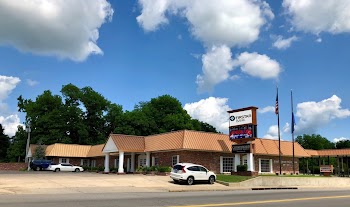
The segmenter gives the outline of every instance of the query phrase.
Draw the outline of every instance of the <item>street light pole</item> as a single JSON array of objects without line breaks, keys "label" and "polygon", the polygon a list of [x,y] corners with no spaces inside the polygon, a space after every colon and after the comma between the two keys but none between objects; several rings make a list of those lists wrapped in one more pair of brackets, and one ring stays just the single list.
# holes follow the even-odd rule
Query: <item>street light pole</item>
[{"label": "street light pole", "polygon": [[26,146],[26,152],[25,163],[29,163],[28,153],[29,149],[30,139],[30,135],[31,131],[30,122],[28,122],[26,126],[26,131],[28,134],[28,136]]}]

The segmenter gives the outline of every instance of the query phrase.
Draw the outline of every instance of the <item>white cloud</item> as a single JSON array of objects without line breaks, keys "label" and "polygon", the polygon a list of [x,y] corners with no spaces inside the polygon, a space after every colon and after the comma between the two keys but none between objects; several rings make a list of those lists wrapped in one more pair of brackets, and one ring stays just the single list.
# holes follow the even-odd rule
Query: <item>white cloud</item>
[{"label": "white cloud", "polygon": [[20,81],[21,80],[17,77],[8,76],[4,76],[0,75],[0,102],[6,99],[8,96],[17,85]]},{"label": "white cloud", "polygon": [[196,83],[198,84],[198,91],[200,92],[211,91],[215,85],[219,83],[228,79],[229,77],[229,73],[233,68],[231,56],[232,56],[230,49],[226,46],[219,47],[214,47],[206,54],[202,55],[203,71],[203,75],[197,75]]},{"label": "white cloud", "polygon": [[350,140],[349,138],[341,137],[339,138],[334,138],[333,141],[335,144],[337,142],[346,140]]},{"label": "white cloud", "polygon": [[273,44],[274,47],[281,50],[289,48],[291,46],[292,42],[297,40],[299,39],[295,36],[290,37],[290,38],[285,39],[284,40],[282,36],[277,36],[277,38],[275,42]]},{"label": "white cloud", "polygon": [[259,114],[260,113],[275,112],[275,107],[273,106],[267,106],[265,107],[260,109],[260,108],[257,110]]},{"label": "white cloud", "polygon": [[252,53],[244,52],[239,55],[234,61],[234,66],[240,66],[241,70],[245,73],[254,77],[257,77],[263,79],[274,79],[278,78],[279,75],[282,70],[278,62],[265,55],[261,55],[257,53]]},{"label": "white cloud", "polygon": [[323,100],[319,102],[305,102],[297,104],[297,111],[296,116],[300,119],[295,122],[297,123],[295,129],[296,133],[300,134],[304,134],[314,133],[318,131],[322,127],[327,125],[331,121],[335,119],[342,119],[350,117],[350,109],[342,109],[340,105],[342,100],[335,95],[327,99]]},{"label": "white cloud", "polygon": [[350,32],[350,21],[349,23],[350,15],[350,1],[348,0],[325,1],[313,0],[302,1],[298,0],[283,0],[283,6],[287,13],[291,18],[291,22],[294,27],[298,30],[309,32],[314,34],[318,34],[322,32],[328,32],[334,34],[342,33],[346,32]]},{"label": "white cloud", "polygon": [[236,80],[240,79],[240,76],[238,75],[234,75],[229,78],[232,80]]},{"label": "white cloud", "polygon": [[113,13],[111,6],[106,0],[76,0],[72,1],[66,0],[49,1],[45,0],[32,0],[20,1],[4,0],[0,2],[0,45],[10,45],[21,51],[36,54],[50,56],[57,56],[60,58],[68,58],[77,61],[83,61],[91,54],[103,54],[102,50],[97,45],[97,41],[99,37],[99,29],[106,21],[111,20]]},{"label": "white cloud", "polygon": [[17,114],[16,114],[5,117],[4,116],[0,116],[0,124],[3,126],[4,130],[4,134],[5,134],[11,137],[12,136],[14,136],[17,131],[18,124],[19,125],[25,126],[24,125],[20,123],[20,119]]},{"label": "white cloud", "polygon": [[27,80],[27,84],[30,86],[34,86],[38,84],[39,84],[39,82],[34,80],[28,79]]},{"label": "white cloud", "polygon": [[317,37],[316,42],[321,43],[322,42],[322,38],[318,38]]},{"label": "white cloud", "polygon": [[226,98],[222,98],[208,97],[210,98],[200,100],[200,101],[192,103],[189,103],[185,104],[184,108],[192,118],[208,123],[214,126],[219,131],[226,133],[228,132],[229,123],[228,120],[228,115],[227,111],[231,110],[229,109],[231,108],[227,105],[228,99]]},{"label": "white cloud", "polygon": [[264,135],[264,138],[269,139],[278,139],[278,125],[273,125],[271,126],[270,126],[267,132],[268,133]]},{"label": "white cloud", "polygon": [[154,31],[158,29],[160,25],[167,24],[169,21],[166,15],[177,15],[185,18],[190,24],[190,30],[193,36],[209,46],[225,44],[230,47],[235,46],[245,46],[257,40],[260,32],[260,28],[269,20],[275,18],[269,6],[266,2],[258,0],[254,1],[248,0],[237,0],[233,1],[221,0],[214,1],[210,0],[179,0],[175,1],[169,0],[138,0],[141,7],[141,13],[137,18],[138,23],[146,31]]}]

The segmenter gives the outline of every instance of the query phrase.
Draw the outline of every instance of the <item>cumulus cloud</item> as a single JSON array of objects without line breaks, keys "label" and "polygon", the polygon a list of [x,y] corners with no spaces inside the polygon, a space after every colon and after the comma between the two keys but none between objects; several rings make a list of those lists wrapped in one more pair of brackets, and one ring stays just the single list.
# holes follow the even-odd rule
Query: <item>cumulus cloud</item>
[{"label": "cumulus cloud", "polygon": [[97,42],[99,35],[99,28],[107,21],[111,20],[113,13],[111,6],[106,0],[76,0],[72,1],[66,0],[49,1],[45,0],[32,0],[20,1],[4,0],[0,2],[0,45],[10,45],[21,51],[36,54],[50,56],[56,56],[60,58],[67,58],[76,61],[83,61],[91,54],[103,54],[102,50],[98,47]]},{"label": "cumulus cloud", "polygon": [[278,125],[273,125],[271,126],[270,126],[267,132],[268,133],[264,135],[264,138],[269,139],[278,139]]},{"label": "cumulus cloud", "polygon": [[34,80],[28,79],[27,80],[27,84],[30,86],[34,86],[38,84],[39,84],[39,82]]},{"label": "cumulus cloud", "polygon": [[334,34],[342,33],[346,32],[350,32],[350,25],[349,21],[350,17],[350,1],[346,0],[329,1],[309,0],[305,1],[295,0],[283,0],[283,6],[286,11],[286,13],[290,16],[292,25],[298,30],[315,34],[318,34],[322,32],[328,32]]},{"label": "cumulus cloud", "polygon": [[4,76],[0,75],[0,102],[6,99],[8,96],[17,85],[20,81],[21,80],[17,77],[8,76]]},{"label": "cumulus cloud", "polygon": [[12,136],[14,136],[17,131],[18,124],[19,125],[25,126],[24,125],[20,123],[20,119],[17,114],[16,114],[5,117],[4,116],[0,116],[0,124],[3,126],[4,130],[4,134],[5,134],[11,137]]},{"label": "cumulus cloud", "polygon": [[334,138],[333,141],[335,143],[340,141],[349,140],[349,138],[341,137],[339,138]]},{"label": "cumulus cloud", "polygon": [[180,0],[176,1],[168,0],[139,0],[139,4],[141,8],[141,13],[137,18],[138,23],[146,31],[156,31],[160,26],[169,23],[167,15],[176,15],[185,18],[189,23],[192,35],[209,46],[225,44],[230,47],[237,46],[244,46],[253,42],[258,38],[261,27],[269,20],[273,19],[274,16],[268,4],[264,1],[238,0],[232,1],[220,0],[216,1],[208,0]]},{"label": "cumulus cloud", "polygon": [[291,46],[292,42],[297,40],[298,39],[295,35],[289,38],[283,39],[283,37],[281,36],[277,36],[277,37],[274,43],[273,44],[274,47],[281,50],[289,48]]},{"label": "cumulus cloud", "polygon": [[228,79],[229,77],[229,71],[233,70],[233,65],[231,56],[232,56],[230,49],[226,46],[222,46],[220,47],[214,47],[206,54],[202,56],[203,69],[203,75],[197,75],[196,83],[198,84],[198,91],[200,92],[211,91],[214,86],[219,83]]},{"label": "cumulus cloud", "polygon": [[244,52],[239,55],[234,61],[234,66],[240,67],[242,71],[243,72],[254,77],[257,77],[263,79],[273,79],[278,78],[279,75],[282,70],[278,62],[275,60],[265,55],[261,55],[255,52],[253,53]]},{"label": "cumulus cloud", "polygon": [[319,102],[305,102],[297,104],[297,111],[296,115],[299,119],[295,128],[296,133],[301,134],[309,134],[317,132],[317,130],[326,125],[330,122],[335,119],[342,119],[350,117],[350,109],[342,109],[341,105],[341,100],[338,96],[334,95],[327,99],[323,100]]},{"label": "cumulus cloud", "polygon": [[208,123],[214,126],[219,131],[224,132],[222,133],[227,133],[229,125],[228,119],[228,115],[227,111],[231,110],[227,103],[229,99],[225,98],[221,98],[209,97],[210,98],[200,100],[200,101],[192,103],[189,103],[185,104],[184,108],[192,118]]},{"label": "cumulus cloud", "polygon": [[275,112],[275,107],[273,106],[267,106],[263,108],[259,108],[258,111],[257,109],[258,113],[263,113],[261,114],[265,113],[270,112]]}]

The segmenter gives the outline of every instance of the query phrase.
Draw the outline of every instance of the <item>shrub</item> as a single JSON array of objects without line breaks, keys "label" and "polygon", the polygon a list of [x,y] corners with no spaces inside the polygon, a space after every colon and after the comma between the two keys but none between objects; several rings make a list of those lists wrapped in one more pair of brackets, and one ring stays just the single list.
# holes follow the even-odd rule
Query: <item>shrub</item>
[{"label": "shrub", "polygon": [[99,172],[104,171],[104,167],[102,166],[98,166],[97,168],[97,172],[98,170]]},{"label": "shrub", "polygon": [[165,166],[159,166],[158,168],[158,172],[171,172],[171,167]]},{"label": "shrub", "polygon": [[150,171],[158,171],[158,166],[151,166],[150,169]]},{"label": "shrub", "polygon": [[248,165],[237,165],[237,172],[246,172],[248,167],[246,166]]}]

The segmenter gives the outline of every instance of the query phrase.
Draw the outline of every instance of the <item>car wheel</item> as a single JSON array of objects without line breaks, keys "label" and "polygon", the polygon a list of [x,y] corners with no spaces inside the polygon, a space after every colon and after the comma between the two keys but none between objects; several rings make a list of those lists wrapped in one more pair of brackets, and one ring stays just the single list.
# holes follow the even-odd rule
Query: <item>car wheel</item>
[{"label": "car wheel", "polygon": [[190,176],[187,178],[187,183],[188,185],[192,185],[194,182],[194,177]]},{"label": "car wheel", "polygon": [[75,172],[79,172],[81,171],[77,168],[76,167]]},{"label": "car wheel", "polygon": [[53,171],[58,172],[61,170],[58,168],[57,168]]},{"label": "car wheel", "polygon": [[210,185],[211,184],[214,184],[215,180],[215,177],[214,176],[210,176],[208,181]]},{"label": "car wheel", "polygon": [[35,169],[35,171],[40,171],[42,169],[38,166],[36,166]]},{"label": "car wheel", "polygon": [[174,179],[174,181],[173,179],[174,184],[178,184],[179,182],[179,181]]}]

